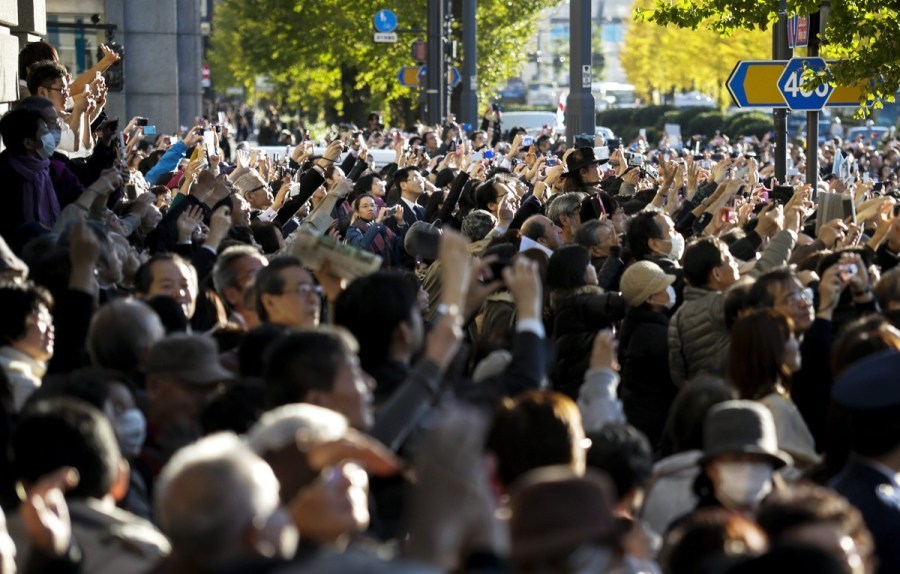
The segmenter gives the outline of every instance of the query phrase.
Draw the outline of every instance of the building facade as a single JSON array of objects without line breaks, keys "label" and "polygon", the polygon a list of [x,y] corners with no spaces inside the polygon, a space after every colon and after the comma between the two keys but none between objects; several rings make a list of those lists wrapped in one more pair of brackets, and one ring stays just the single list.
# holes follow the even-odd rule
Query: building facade
[{"label": "building facade", "polygon": [[124,122],[136,115],[146,116],[162,132],[172,133],[181,126],[190,126],[202,112],[201,68],[202,60],[201,12],[206,9],[206,0],[0,0],[0,111],[4,111],[17,98],[17,54],[20,47],[28,42],[44,38],[57,48],[61,60],[75,77],[96,64],[100,44],[113,42],[122,47],[124,79],[122,91],[108,93],[107,112],[111,118],[119,118]]}]

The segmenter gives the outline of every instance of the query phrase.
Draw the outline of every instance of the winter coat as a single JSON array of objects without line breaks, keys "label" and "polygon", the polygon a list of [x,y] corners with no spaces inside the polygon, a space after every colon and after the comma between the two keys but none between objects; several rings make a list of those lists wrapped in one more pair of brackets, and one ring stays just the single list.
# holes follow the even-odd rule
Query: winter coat
[{"label": "winter coat", "polygon": [[692,511],[697,506],[697,498],[692,488],[700,469],[698,462],[703,453],[699,449],[674,454],[657,462],[654,468],[652,481],[646,492],[644,503],[641,513],[641,520],[655,531],[662,534],[666,533],[673,522],[680,517]]},{"label": "winter coat", "polygon": [[[680,387],[695,374],[706,371],[719,371],[725,366],[730,340],[730,334],[725,326],[724,307],[725,293],[687,285],[684,290],[684,303],[673,316],[669,328],[669,365],[672,381]],[[750,277],[757,277],[771,269],[784,265],[788,260],[797,238],[795,232],[784,230],[775,235],[749,273]]]},{"label": "winter coat", "polygon": [[596,286],[589,285],[574,289],[556,290],[551,293],[551,318],[552,328],[551,341],[554,351],[555,363],[550,376],[554,389],[564,393],[576,399],[589,363],[594,337],[599,330],[611,327],[613,323],[623,318],[626,306],[624,298],[617,292],[606,293]]},{"label": "winter coat", "polygon": [[619,345],[619,360],[622,380],[619,390],[628,422],[646,435],[652,445],[657,445],[661,438],[670,407],[678,390],[670,378],[667,335],[669,319],[664,313],[641,307],[628,309],[622,326]]},{"label": "winter coat", "polygon": [[669,368],[672,382],[680,387],[695,374],[706,371],[720,371],[724,366],[729,348],[730,336],[725,326],[724,309],[724,293],[686,285],[684,293],[685,301],[672,318],[668,328],[668,350]]}]

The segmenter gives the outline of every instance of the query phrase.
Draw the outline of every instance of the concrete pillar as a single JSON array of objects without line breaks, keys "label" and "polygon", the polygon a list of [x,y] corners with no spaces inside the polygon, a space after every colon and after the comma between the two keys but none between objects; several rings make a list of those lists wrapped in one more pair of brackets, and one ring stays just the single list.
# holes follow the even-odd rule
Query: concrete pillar
[{"label": "concrete pillar", "polygon": [[[126,80],[131,70],[130,65],[131,60],[143,57],[138,53],[131,53],[126,41],[124,28],[125,14],[123,0],[105,0],[104,5],[104,22],[118,25],[114,37],[115,42],[125,47],[125,56],[123,60]],[[106,112],[109,118],[120,118],[120,127],[124,127],[131,118],[126,113],[127,92],[124,90],[120,92],[108,92],[107,97]]]},{"label": "concrete pillar", "polygon": [[178,46],[176,30],[178,13],[176,0],[118,0],[121,4],[124,17],[120,25],[125,52],[125,85],[126,101],[124,122],[136,115],[145,116],[162,133],[171,133],[179,127],[178,71],[179,63]]},{"label": "concrete pillar", "polygon": [[179,0],[177,16],[178,52],[178,86],[179,104],[178,108],[180,124],[190,127],[193,123],[193,118],[202,114],[202,89],[200,83],[201,78],[202,52],[201,20],[200,15],[201,9],[200,0]]},{"label": "concrete pillar", "polygon": [[18,9],[16,0],[0,0],[0,113],[7,111],[10,103],[15,101],[18,96],[18,85],[17,66],[19,46],[18,38],[11,33],[11,28],[18,26]]}]

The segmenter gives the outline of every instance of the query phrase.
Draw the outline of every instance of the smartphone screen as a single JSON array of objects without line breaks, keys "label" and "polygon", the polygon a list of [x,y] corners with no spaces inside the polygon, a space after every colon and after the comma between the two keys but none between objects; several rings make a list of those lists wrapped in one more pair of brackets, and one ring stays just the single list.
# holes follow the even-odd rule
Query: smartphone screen
[{"label": "smartphone screen", "polygon": [[206,153],[207,158],[208,160],[213,156],[217,155],[217,152],[215,142],[215,133],[211,130],[208,129],[203,131],[203,141]]}]

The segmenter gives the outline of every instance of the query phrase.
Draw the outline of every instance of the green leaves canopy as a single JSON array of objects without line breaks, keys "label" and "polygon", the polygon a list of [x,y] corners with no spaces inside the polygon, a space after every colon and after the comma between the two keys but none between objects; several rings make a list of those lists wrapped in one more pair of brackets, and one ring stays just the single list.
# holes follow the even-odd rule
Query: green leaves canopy
[{"label": "green leaves canopy", "polygon": [[[401,67],[416,64],[411,60],[410,47],[413,39],[426,39],[426,2],[422,0],[394,0],[379,2],[368,0],[224,0],[217,4],[214,16],[210,62],[216,87],[244,86],[254,93],[258,75],[266,77],[274,84],[275,97],[289,106],[301,108],[319,119],[330,109],[337,116],[347,115],[350,107],[364,106],[366,110],[414,106],[418,96],[417,90],[400,86],[396,78]],[[477,9],[478,39],[478,91],[481,102],[493,96],[506,79],[517,74],[526,61],[525,40],[531,36],[542,9],[557,4],[560,0],[517,0],[513,3],[497,0],[480,0]],[[381,8],[391,9],[398,15],[399,29],[421,28],[422,34],[400,34],[397,44],[373,43],[373,15]],[[454,25],[454,37],[460,40],[458,20]],[[459,59],[453,63],[459,67],[463,56],[460,42]]]},{"label": "green leaves canopy", "polygon": [[[900,84],[900,34],[900,16],[896,3],[879,0],[835,0],[830,3],[830,10],[820,52],[824,57],[840,61],[830,68],[833,76],[830,81],[837,85],[862,85],[864,93],[861,105],[872,103],[880,97],[891,101]],[[636,18],[661,24],[694,29],[707,28],[728,36],[737,30],[767,30],[776,22],[780,4],[779,0],[656,0],[652,9],[636,10]],[[806,15],[818,11],[821,0],[787,0],[788,15]]]}]

